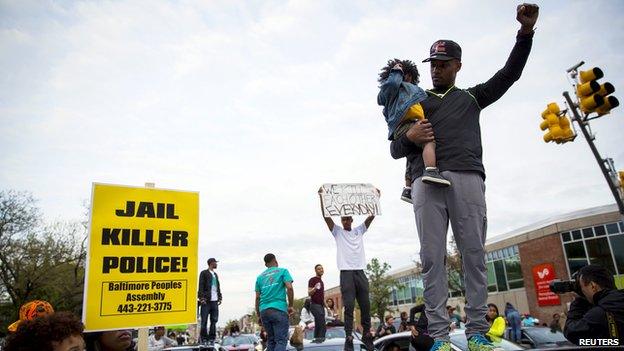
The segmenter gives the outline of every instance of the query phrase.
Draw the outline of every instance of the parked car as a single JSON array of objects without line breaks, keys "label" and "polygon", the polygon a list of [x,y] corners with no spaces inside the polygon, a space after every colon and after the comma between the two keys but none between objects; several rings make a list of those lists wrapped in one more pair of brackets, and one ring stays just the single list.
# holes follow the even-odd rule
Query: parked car
[{"label": "parked car", "polygon": [[[289,351],[303,351],[301,350],[310,351],[344,351],[345,338],[333,338],[331,339],[326,339],[322,342],[315,340],[304,340],[303,345],[297,348],[289,343],[288,342],[286,350]],[[360,341],[354,338],[353,342],[354,346],[354,351],[367,351],[365,345]]]},{"label": "parked car", "polygon": [[[327,326],[326,330],[325,339],[341,338],[346,338],[346,333],[343,326]],[[314,328],[308,329],[307,327],[304,331],[304,339],[309,340],[314,340]],[[353,334],[355,339],[361,340],[361,334],[354,331]]]},{"label": "parked car", "polygon": [[[385,347],[392,342],[397,344],[400,347],[401,351],[410,351],[410,340],[411,332],[406,332],[396,333],[378,339],[374,341],[375,349],[379,351],[385,351]],[[449,334],[451,345],[451,349],[455,351],[467,351],[468,347],[464,329],[456,329]],[[499,342],[494,342],[495,346],[500,347],[507,351],[525,350],[524,348],[516,344],[504,339]]]},{"label": "parked car", "polygon": [[561,331],[551,331],[551,329],[547,327],[523,327],[521,330],[521,345],[531,349],[540,348],[553,348],[565,346],[576,346],[566,339]]},{"label": "parked car", "polygon": [[179,346],[169,347],[162,350],[164,351],[226,351],[226,349],[225,349],[218,344],[213,344],[215,345],[189,345]]},{"label": "parked car", "polygon": [[227,336],[222,339],[221,345],[225,350],[230,351],[254,351],[257,344],[257,342],[254,335],[248,335],[242,334],[244,335],[232,336]]}]

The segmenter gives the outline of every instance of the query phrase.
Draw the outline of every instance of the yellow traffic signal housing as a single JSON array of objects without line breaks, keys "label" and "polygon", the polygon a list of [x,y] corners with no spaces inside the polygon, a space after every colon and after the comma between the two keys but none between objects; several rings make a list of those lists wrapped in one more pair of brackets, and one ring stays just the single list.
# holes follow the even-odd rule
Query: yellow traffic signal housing
[{"label": "yellow traffic signal housing", "polygon": [[610,110],[618,106],[619,106],[619,101],[616,97],[612,96],[608,96],[605,100],[604,104],[595,110],[600,115],[604,115],[610,113]]},{"label": "yellow traffic signal housing", "polygon": [[557,143],[564,143],[573,140],[575,137],[575,133],[570,127],[570,120],[564,115],[562,115],[560,108],[556,103],[550,103],[541,115],[544,120],[540,123],[540,129],[544,130],[548,129],[548,131],[543,137],[545,142],[555,141]]},{"label": "yellow traffic signal housing", "polygon": [[561,129],[561,137],[559,140],[555,140],[558,144],[563,143],[574,140],[575,136],[575,135],[574,131],[570,128],[570,120],[564,115],[563,115],[559,117],[559,125]]},{"label": "yellow traffic signal housing", "polygon": [[616,97],[607,96],[615,91],[614,86],[610,83],[599,84],[597,80],[604,77],[603,71],[599,67],[595,67],[585,71],[579,71],[579,84],[577,85],[576,94],[579,100],[579,106],[582,111],[587,114],[594,112],[596,112],[600,115],[608,114],[612,108],[619,106],[619,102]]},{"label": "yellow traffic signal housing", "polygon": [[620,171],[618,172],[619,176],[620,186],[622,189],[623,192],[624,190],[624,171]]},{"label": "yellow traffic signal housing", "polygon": [[595,67],[588,70],[579,72],[579,78],[582,84],[583,83],[584,83],[602,78],[604,75],[603,71],[599,68]]}]

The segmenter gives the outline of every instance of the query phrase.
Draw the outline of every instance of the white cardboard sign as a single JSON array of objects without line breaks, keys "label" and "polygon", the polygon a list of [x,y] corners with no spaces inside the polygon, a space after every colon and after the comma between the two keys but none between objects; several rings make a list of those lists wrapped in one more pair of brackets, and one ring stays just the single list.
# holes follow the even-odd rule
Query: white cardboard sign
[{"label": "white cardboard sign", "polygon": [[323,184],[321,190],[321,198],[324,217],[341,216],[372,215],[376,216],[381,214],[379,199],[379,192],[372,184],[358,183],[343,183],[339,184]]}]

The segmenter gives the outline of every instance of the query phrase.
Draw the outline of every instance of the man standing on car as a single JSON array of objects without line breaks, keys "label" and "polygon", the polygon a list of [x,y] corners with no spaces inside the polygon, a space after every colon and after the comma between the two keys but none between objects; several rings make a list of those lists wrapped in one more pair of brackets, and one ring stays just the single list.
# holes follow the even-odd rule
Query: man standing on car
[{"label": "man standing on car", "polygon": [[308,291],[311,301],[310,306],[311,312],[314,317],[315,326],[314,333],[314,339],[325,339],[326,331],[324,300],[324,283],[321,278],[324,273],[323,267],[320,263],[315,266],[315,276],[309,279],[308,286]]},{"label": "man standing on car", "polygon": [[368,350],[373,350],[373,336],[371,332],[371,325],[369,291],[369,283],[364,271],[366,264],[363,240],[363,235],[367,230],[375,217],[371,215],[359,226],[352,229],[353,218],[349,216],[341,217],[342,227],[336,225],[331,217],[324,217],[321,194],[323,188],[319,188],[318,192],[321,199],[321,213],[336,242],[337,250],[337,264],[340,271],[340,285],[344,306],[345,342],[344,351],[353,351],[353,315],[356,299],[359,305],[361,313],[361,322],[364,332],[362,340]]},{"label": "man standing on car", "polygon": [[[222,298],[220,288],[220,284],[218,276],[214,271],[217,267],[217,260],[214,258],[209,258],[207,262],[208,264],[208,269],[204,270],[200,273],[198,295],[200,305],[201,325],[200,335],[201,343],[213,344],[216,337],[216,327],[219,311],[217,306],[221,304]],[[208,316],[210,316],[210,330],[207,334],[207,324]]]},{"label": "man standing on car", "polygon": [[[485,196],[485,172],[482,160],[482,148],[480,126],[480,114],[482,110],[500,98],[521,75],[532,46],[533,29],[538,17],[538,6],[533,4],[522,4],[517,7],[516,18],[521,25],[516,37],[516,42],[504,67],[486,82],[467,89],[460,89],[455,86],[455,78],[462,66],[460,45],[450,40],[438,40],[430,47],[430,57],[424,61],[430,63],[433,90],[427,91],[427,98],[420,103],[427,120],[414,124],[405,134],[391,143],[391,153],[394,158],[407,157],[410,165],[413,205],[420,245],[420,259],[423,265],[424,295],[430,335],[436,340],[431,351],[450,351],[449,332],[449,317],[445,308],[448,295],[448,287],[445,266],[447,233],[449,221],[463,261],[467,303],[465,310],[467,318],[466,334],[470,351],[494,350],[495,346],[484,337],[489,327],[485,319],[487,309],[486,304],[488,295],[484,245],[486,237],[487,222]],[[434,140],[434,129],[435,135],[437,164],[442,175],[454,185],[447,188],[439,188],[420,182],[424,171],[421,145]]]},{"label": "man standing on car", "polygon": [[293,280],[288,270],[284,268],[279,268],[278,263],[274,254],[269,253],[264,256],[264,261],[267,268],[257,277],[255,287],[256,296],[255,301],[255,309],[257,314],[260,318],[260,323],[267,332],[267,351],[285,351],[288,337],[289,325],[289,316],[294,312],[293,305],[294,296],[292,284]]}]

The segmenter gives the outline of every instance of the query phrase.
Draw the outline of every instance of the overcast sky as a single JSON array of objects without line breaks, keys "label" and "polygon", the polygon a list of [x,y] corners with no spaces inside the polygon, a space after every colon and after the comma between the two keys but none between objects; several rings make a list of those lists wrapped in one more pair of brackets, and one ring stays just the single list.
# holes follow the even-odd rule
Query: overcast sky
[{"label": "overcast sky", "polygon": [[[334,242],[321,217],[316,189],[324,182],[370,182],[381,190],[382,216],[376,218],[365,238],[367,260],[377,257],[397,268],[408,266],[417,256],[419,248],[411,206],[400,200],[405,162],[390,158],[387,128],[376,100],[378,72],[390,58],[413,59],[421,70],[421,87],[431,88],[428,64],[421,63],[435,39],[455,39],[463,48],[463,66],[455,84],[463,89],[485,81],[502,67],[514,43],[519,24],[515,19],[516,2],[500,1],[104,1],[90,2],[1,0],[0,9],[0,188],[32,191],[48,221],[81,219],[93,182],[141,186],[152,181],[160,188],[199,191],[201,212],[199,261],[203,270],[208,257],[218,258],[224,301],[220,313],[220,325],[251,310],[255,276],[263,270],[262,256],[272,251],[293,276],[296,296],[303,296],[315,263],[324,264],[326,287],[338,285]],[[563,145],[543,143],[540,113],[550,101],[563,105],[562,91],[571,89],[564,70],[581,60],[602,67],[622,101],[624,86],[624,2],[612,1],[548,1],[542,4],[532,51],[522,77],[504,97],[481,113],[490,238],[556,214],[615,202],[583,137]],[[624,170],[623,107],[592,123],[599,151]]]}]

